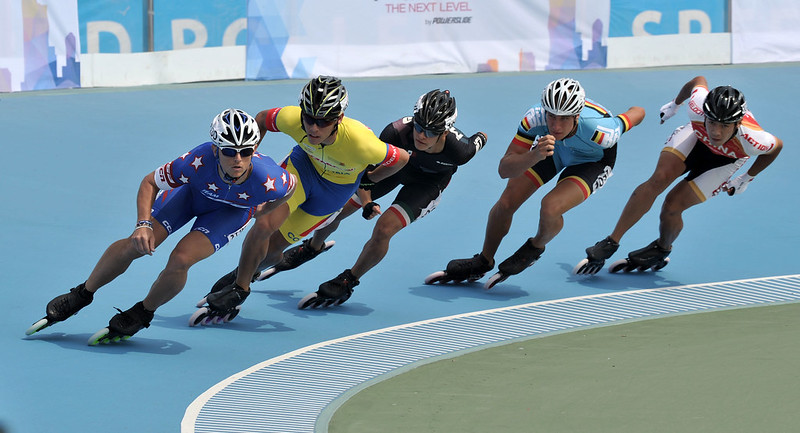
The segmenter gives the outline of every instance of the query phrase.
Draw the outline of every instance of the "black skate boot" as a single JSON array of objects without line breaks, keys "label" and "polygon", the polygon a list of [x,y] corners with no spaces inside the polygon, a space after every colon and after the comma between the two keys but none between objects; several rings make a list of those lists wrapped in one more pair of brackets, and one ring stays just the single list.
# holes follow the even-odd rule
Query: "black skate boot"
[{"label": "black skate boot", "polygon": [[[235,283],[238,275],[238,266],[237,268],[221,277],[212,287],[209,293],[203,298],[196,303],[196,307],[200,308],[207,304],[207,298],[211,295]],[[251,283],[257,281],[257,277],[260,275],[258,270],[251,280]]]},{"label": "black skate boot", "polygon": [[280,272],[293,269],[313,259],[333,246],[336,241],[328,241],[324,243],[322,249],[317,250],[310,246],[311,239],[306,239],[299,245],[294,246],[284,251],[283,258],[279,263],[256,274],[253,281],[262,281]]},{"label": "black skate boot", "polygon": [[642,271],[649,270],[656,271],[666,266],[669,262],[668,256],[672,249],[665,249],[658,244],[658,240],[655,240],[643,248],[630,252],[627,258],[619,260],[611,264],[609,268],[609,272],[614,273],[621,271],[626,272],[630,272],[634,270]]},{"label": "black skate boot", "polygon": [[299,309],[335,306],[342,304],[349,299],[353,292],[353,288],[361,282],[352,274],[351,269],[347,269],[340,274],[335,278],[321,284],[317,292],[305,296],[298,304]]},{"label": "black skate boot", "polygon": [[26,335],[31,335],[58,322],[63,321],[76,314],[84,307],[91,303],[93,299],[93,293],[85,289],[85,283],[81,284],[73,288],[67,293],[56,297],[49,302],[46,307],[46,316],[33,324],[26,332]]},{"label": "black skate boot", "polygon": [[582,260],[573,270],[573,274],[586,275],[594,275],[602,268],[605,263],[606,259],[610,258],[619,248],[619,244],[607,236],[606,238],[598,242],[593,246],[587,248],[586,250],[587,258]]},{"label": "black skate boot", "polygon": [[129,309],[124,311],[117,309],[119,313],[115,315],[110,319],[108,327],[101,330],[96,333],[89,339],[88,344],[93,346],[99,343],[105,344],[122,340],[126,340],[135,334],[141,329],[149,327],[155,312],[144,309],[142,300]]},{"label": "black skate boot", "polygon": [[444,284],[452,281],[456,283],[462,282],[466,280],[470,282],[475,282],[484,276],[486,272],[490,271],[494,265],[493,261],[491,262],[484,257],[481,252],[468,259],[455,259],[450,261],[444,271],[437,271],[425,278],[424,283],[429,284],[439,283]]},{"label": "black skate boot", "polygon": [[545,249],[533,246],[533,238],[529,238],[519,249],[508,258],[499,264],[498,269],[499,272],[494,275],[486,282],[485,287],[488,290],[498,283],[502,282],[510,276],[518,274],[538,260],[541,256]]},{"label": "black skate boot", "polygon": [[189,318],[189,326],[214,324],[218,324],[230,321],[237,316],[241,309],[242,305],[250,293],[234,282],[218,291],[208,295],[206,306],[202,306]]}]

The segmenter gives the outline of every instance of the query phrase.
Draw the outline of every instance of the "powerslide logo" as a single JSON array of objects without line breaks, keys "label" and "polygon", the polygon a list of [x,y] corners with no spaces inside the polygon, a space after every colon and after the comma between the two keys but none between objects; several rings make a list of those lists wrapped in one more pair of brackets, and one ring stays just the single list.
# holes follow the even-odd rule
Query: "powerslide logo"
[{"label": "powerslide logo", "polygon": [[467,24],[471,23],[472,17],[470,16],[463,17],[439,17],[433,18],[429,23],[426,19],[426,23],[430,25],[437,24]]}]

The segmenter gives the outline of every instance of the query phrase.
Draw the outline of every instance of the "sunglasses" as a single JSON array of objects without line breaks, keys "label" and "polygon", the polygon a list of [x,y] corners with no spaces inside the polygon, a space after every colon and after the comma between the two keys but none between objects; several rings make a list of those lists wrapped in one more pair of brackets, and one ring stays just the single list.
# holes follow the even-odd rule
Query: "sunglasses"
[{"label": "sunglasses", "polygon": [[252,147],[248,147],[237,150],[236,148],[226,147],[220,147],[219,150],[221,154],[227,157],[234,158],[238,154],[244,158],[252,156],[256,149]]},{"label": "sunglasses", "polygon": [[420,125],[415,123],[414,127],[417,132],[425,135],[426,138],[429,138],[434,137],[439,135],[443,132],[439,132],[430,130],[424,128]]},{"label": "sunglasses", "polygon": [[305,113],[302,113],[302,119],[304,123],[316,125],[321,128],[329,126],[336,121],[337,121],[338,117],[330,118],[316,118],[309,115]]}]

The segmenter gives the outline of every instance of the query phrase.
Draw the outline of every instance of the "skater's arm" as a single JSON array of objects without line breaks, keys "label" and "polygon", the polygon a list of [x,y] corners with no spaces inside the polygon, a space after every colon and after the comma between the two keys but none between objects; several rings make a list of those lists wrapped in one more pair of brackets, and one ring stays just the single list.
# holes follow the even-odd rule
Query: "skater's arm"
[{"label": "skater's arm", "polygon": [[539,136],[535,145],[527,149],[512,142],[509,146],[505,154],[501,159],[499,164],[498,171],[500,177],[505,179],[516,177],[522,174],[529,168],[541,161],[552,155],[554,151],[555,139],[552,135]]},{"label": "skater's arm", "polygon": [[130,238],[135,249],[142,254],[152,255],[155,249],[155,238],[151,222],[148,226],[144,221],[150,222],[152,207],[159,189],[155,181],[155,172],[151,172],[142,179],[137,195],[137,222],[136,227]]},{"label": "skater's arm", "polygon": [[[409,159],[409,155],[406,150],[398,147],[396,149],[397,161],[389,165],[378,165],[375,169],[368,172],[368,177],[371,182],[376,183],[389,177],[401,170],[405,166]],[[389,145],[391,147],[395,146]]]},{"label": "skater's arm", "polygon": [[775,140],[775,146],[768,152],[757,157],[751,166],[747,171],[747,174],[753,177],[757,175],[765,169],[775,160],[782,149],[782,140],[776,137]]},{"label": "skater's arm", "polygon": [[634,106],[629,108],[626,112],[623,113],[619,116],[624,116],[628,121],[628,127],[623,131],[626,132],[638,125],[642,122],[645,117],[645,108]]},{"label": "skater's arm", "polygon": [[699,86],[708,87],[707,81],[704,76],[697,76],[685,84],[680,90],[674,100],[676,105],[680,105],[687,100],[691,96],[692,88]]}]

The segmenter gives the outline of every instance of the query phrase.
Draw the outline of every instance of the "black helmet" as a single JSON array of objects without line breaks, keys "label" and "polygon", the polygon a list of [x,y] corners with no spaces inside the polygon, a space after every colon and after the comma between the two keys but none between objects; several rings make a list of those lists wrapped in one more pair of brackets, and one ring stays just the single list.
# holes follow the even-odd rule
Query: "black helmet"
[{"label": "black helmet", "polygon": [[457,117],[456,103],[455,98],[451,97],[449,90],[441,91],[437,89],[421,95],[414,108],[414,120],[416,124],[427,130],[440,133],[452,127]]},{"label": "black helmet", "polygon": [[330,76],[318,76],[307,83],[302,90],[299,99],[299,104],[303,112],[315,118],[332,118],[337,117],[344,112],[348,104],[348,94],[340,79]]},{"label": "black helmet", "polygon": [[747,110],[745,100],[743,94],[738,90],[730,86],[719,86],[710,91],[707,96],[703,105],[703,110],[706,117],[717,122],[724,123],[734,123],[742,119]]}]

